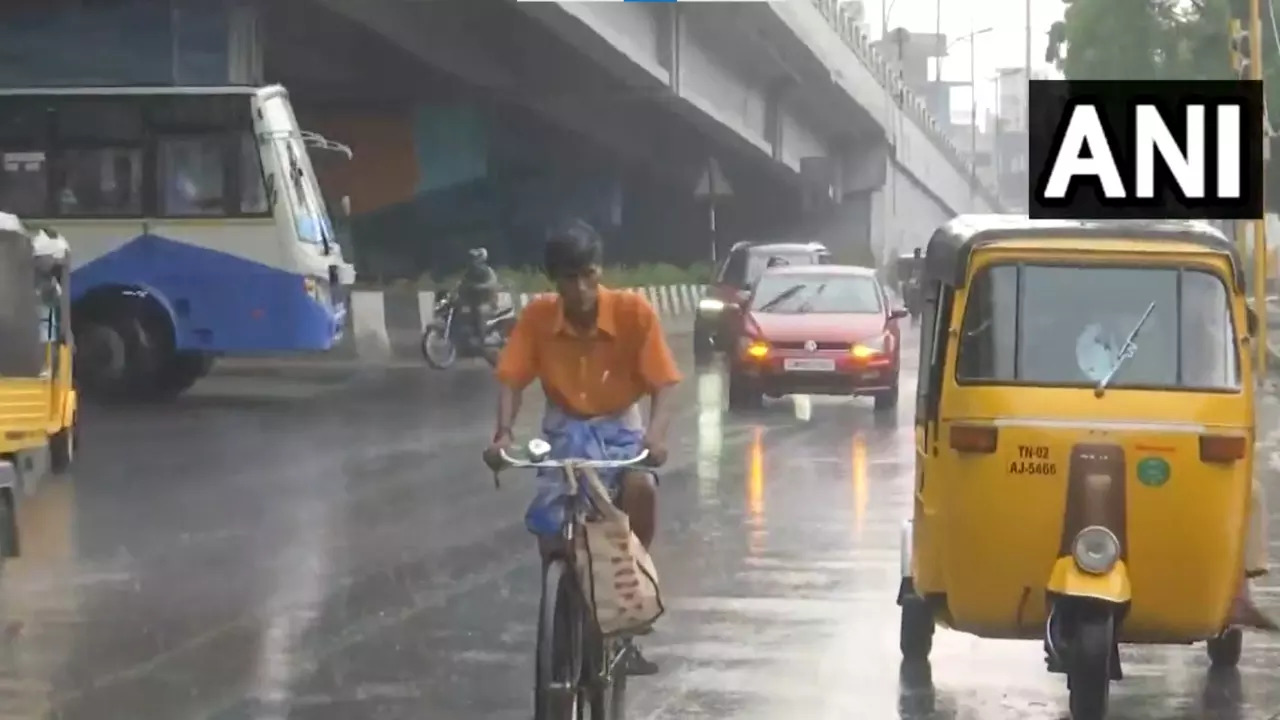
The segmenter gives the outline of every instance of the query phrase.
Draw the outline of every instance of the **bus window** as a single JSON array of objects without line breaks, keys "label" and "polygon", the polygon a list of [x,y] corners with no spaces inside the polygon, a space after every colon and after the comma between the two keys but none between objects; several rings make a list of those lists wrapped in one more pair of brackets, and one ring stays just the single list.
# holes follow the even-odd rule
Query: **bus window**
[{"label": "bus window", "polygon": [[0,144],[0,207],[9,212],[23,216],[40,216],[45,214],[49,174],[44,151],[26,149],[16,151]]},{"label": "bus window", "polygon": [[[60,142],[84,146],[141,145],[145,133],[142,106],[135,98],[74,98],[42,103],[55,109],[56,125],[56,136]],[[29,99],[32,105],[42,104],[37,96]]]},{"label": "bus window", "polygon": [[67,98],[47,99],[27,98],[30,105],[52,109],[55,129],[53,140],[54,204],[58,214],[69,216],[136,216],[142,213],[141,182],[145,131],[141,105],[127,98]]},{"label": "bus window", "polygon": [[56,206],[59,214],[65,216],[135,216],[141,214],[142,151],[136,148],[118,147],[68,148],[59,152],[55,164],[56,192]]},{"label": "bus window", "polygon": [[20,216],[40,216],[47,213],[49,166],[46,151],[47,115],[44,106],[7,100],[0,100],[0,208]]},{"label": "bus window", "polygon": [[157,142],[160,215],[165,216],[216,216],[226,214],[227,156],[227,135],[221,134],[160,137]]}]

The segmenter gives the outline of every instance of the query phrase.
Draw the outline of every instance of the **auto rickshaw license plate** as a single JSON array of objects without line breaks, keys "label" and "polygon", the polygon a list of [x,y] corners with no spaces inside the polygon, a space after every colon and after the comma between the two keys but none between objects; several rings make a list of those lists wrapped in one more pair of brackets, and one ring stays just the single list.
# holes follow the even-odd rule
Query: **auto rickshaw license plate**
[{"label": "auto rickshaw license plate", "polygon": [[1011,475],[1046,477],[1053,477],[1062,472],[1061,459],[1051,446],[1042,444],[1017,443],[1013,445],[1005,453],[1005,465],[1007,473]]}]

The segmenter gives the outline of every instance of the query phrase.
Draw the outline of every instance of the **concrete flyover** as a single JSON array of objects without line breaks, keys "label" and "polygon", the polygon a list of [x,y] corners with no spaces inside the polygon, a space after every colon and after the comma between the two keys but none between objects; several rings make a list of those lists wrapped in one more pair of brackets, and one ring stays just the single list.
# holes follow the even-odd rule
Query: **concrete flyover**
[{"label": "concrete flyover", "polygon": [[834,199],[818,232],[835,245],[869,245],[878,259],[923,243],[935,227],[958,213],[1000,211],[994,191],[973,179],[973,171],[925,108],[831,0],[789,0],[785,2],[733,3],[614,3],[538,2],[520,3],[520,9],[551,27],[557,34],[632,84],[664,89],[676,110],[774,161],[779,171],[814,179]]}]

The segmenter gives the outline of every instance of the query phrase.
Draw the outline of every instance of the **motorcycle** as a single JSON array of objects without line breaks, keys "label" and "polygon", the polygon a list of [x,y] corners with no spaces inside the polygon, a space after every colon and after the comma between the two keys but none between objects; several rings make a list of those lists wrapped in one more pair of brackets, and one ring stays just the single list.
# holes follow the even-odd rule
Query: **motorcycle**
[{"label": "motorcycle", "polygon": [[492,366],[496,365],[499,353],[506,343],[516,318],[515,309],[510,307],[501,309],[485,322],[482,337],[476,339],[471,321],[466,310],[461,307],[455,294],[449,294],[436,303],[433,320],[425,329],[421,341],[421,352],[428,365],[437,370],[449,369],[460,357],[466,358],[481,357]]}]

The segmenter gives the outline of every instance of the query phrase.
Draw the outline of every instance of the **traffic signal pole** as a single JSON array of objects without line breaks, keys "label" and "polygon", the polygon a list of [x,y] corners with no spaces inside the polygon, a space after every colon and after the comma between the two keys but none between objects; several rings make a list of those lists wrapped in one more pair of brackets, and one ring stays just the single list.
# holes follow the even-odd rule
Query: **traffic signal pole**
[{"label": "traffic signal pole", "polygon": [[[1269,351],[1268,346],[1266,288],[1268,252],[1264,209],[1262,217],[1252,220],[1254,249],[1254,307],[1258,320],[1258,326],[1255,339],[1257,361],[1256,368],[1256,375],[1259,381],[1266,376]],[[1262,49],[1262,34],[1260,0],[1249,0],[1249,48],[1250,60],[1249,65],[1250,79],[1263,82]],[[1268,141],[1264,127],[1263,138],[1264,142]]]},{"label": "traffic signal pole", "polygon": [[[1253,308],[1259,322],[1253,339],[1255,344],[1255,377],[1260,381],[1265,378],[1268,359],[1266,285],[1268,270],[1268,248],[1264,207],[1262,217],[1238,221],[1233,226],[1242,257],[1248,257],[1248,237],[1253,239]],[[1247,31],[1240,19],[1232,18],[1229,22],[1229,45],[1231,65],[1236,78],[1263,82],[1262,52],[1262,33],[1260,0],[1249,0]],[[1270,142],[1264,126],[1263,143]],[[1264,109],[1263,123],[1265,127],[1266,117]]]}]

